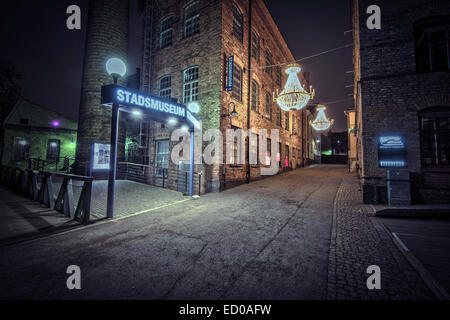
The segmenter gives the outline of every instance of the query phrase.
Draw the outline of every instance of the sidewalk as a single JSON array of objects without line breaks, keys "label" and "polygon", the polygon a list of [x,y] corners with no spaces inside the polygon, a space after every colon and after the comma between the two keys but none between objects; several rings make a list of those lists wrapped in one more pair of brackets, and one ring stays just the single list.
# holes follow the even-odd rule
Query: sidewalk
[{"label": "sidewalk", "polygon": [[7,243],[33,238],[45,234],[80,226],[80,223],[72,220],[59,212],[49,209],[39,203],[17,195],[0,185],[0,245]]},{"label": "sidewalk", "polygon": [[[334,205],[332,235],[329,254],[328,281],[327,299],[366,299],[399,300],[434,299],[433,295],[421,278],[394,244],[390,236],[378,218],[373,217],[374,212],[371,206],[362,204],[358,181],[352,175],[344,178],[342,183],[336,195]],[[365,272],[370,265],[378,265],[381,270],[381,290],[368,290],[366,283],[370,275]]]}]

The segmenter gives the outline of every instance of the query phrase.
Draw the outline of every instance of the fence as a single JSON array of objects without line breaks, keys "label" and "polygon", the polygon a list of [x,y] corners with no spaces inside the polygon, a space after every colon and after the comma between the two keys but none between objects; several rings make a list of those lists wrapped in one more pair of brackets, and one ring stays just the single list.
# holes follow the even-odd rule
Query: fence
[{"label": "fence", "polygon": [[72,157],[59,157],[55,159],[51,160],[42,159],[39,157],[30,157],[28,160],[28,170],[49,171],[70,172],[72,166],[76,159]]},{"label": "fence", "polygon": [[[119,178],[159,187],[173,190],[181,192],[184,194],[189,194],[189,171],[182,170],[178,168],[174,169],[163,168],[127,162],[119,162]],[[194,172],[194,194],[201,194],[202,173]]]},{"label": "fence", "polygon": [[43,204],[50,209],[55,210],[65,215],[86,225],[90,222],[91,201],[93,177],[91,177],[26,169],[27,170],[0,165],[0,179],[1,183],[21,195]]}]

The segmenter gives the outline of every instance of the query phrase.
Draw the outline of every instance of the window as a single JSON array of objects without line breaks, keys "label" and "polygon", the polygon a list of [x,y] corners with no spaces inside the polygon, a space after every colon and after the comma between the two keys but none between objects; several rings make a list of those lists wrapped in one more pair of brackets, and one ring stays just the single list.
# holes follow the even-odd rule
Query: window
[{"label": "window", "polygon": [[435,167],[450,166],[450,108],[432,108],[422,112],[420,119],[421,121],[421,145],[422,167]]},{"label": "window", "polygon": [[21,118],[20,120],[20,124],[23,125],[29,125],[29,119],[25,118]]},{"label": "window", "polygon": [[242,101],[242,69],[235,63],[234,62],[233,71],[233,86],[232,97],[239,101]]},{"label": "window", "polygon": [[416,66],[417,72],[427,72],[444,71],[450,69],[450,54],[449,50],[450,34],[450,16],[441,16],[430,19],[426,19],[416,23],[414,27],[415,33],[416,57]]},{"label": "window", "polygon": [[47,145],[47,160],[52,161],[58,161],[60,156],[60,140],[56,139],[49,139]]},{"label": "window", "polygon": [[292,118],[292,133],[295,134],[296,134],[295,119],[295,115],[293,115]]},{"label": "window", "polygon": [[265,117],[269,119],[271,119],[271,97],[270,93],[266,92],[266,100],[265,113]]},{"label": "window", "polygon": [[169,150],[169,140],[159,140],[161,141],[156,141],[156,150],[155,155],[156,153],[155,162],[155,175],[159,176],[163,176],[165,172],[168,168]]},{"label": "window", "polygon": [[184,26],[184,38],[186,38],[196,34],[199,33],[199,19],[200,15],[199,10],[199,3],[200,2],[196,1],[187,6],[186,5],[184,17],[185,15]]},{"label": "window", "polygon": [[265,70],[267,74],[272,75],[272,67],[271,67],[273,63],[272,60],[272,55],[267,49],[266,52],[266,66]]},{"label": "window", "polygon": [[252,161],[251,165],[254,166],[258,166],[259,162],[259,137],[256,133],[252,132],[250,132],[251,137],[253,137],[249,140],[251,141],[250,146],[250,153],[252,158],[250,158]]},{"label": "window", "polygon": [[160,24],[160,47],[161,49],[169,46],[172,44],[173,26],[173,15],[162,20]]},{"label": "window", "polygon": [[278,108],[277,111],[277,125],[281,127],[282,125],[282,115],[281,108]]},{"label": "window", "polygon": [[287,145],[285,145],[285,167],[289,167],[290,166],[289,163],[289,146]]},{"label": "window", "polygon": [[198,101],[199,95],[198,82],[199,74],[199,70],[198,66],[194,66],[189,68],[184,71],[183,80],[183,103],[188,103],[194,101]]},{"label": "window", "polygon": [[259,63],[260,59],[260,38],[258,34],[257,34],[255,30],[252,30],[252,57],[254,57]]},{"label": "window", "polygon": [[159,95],[161,98],[166,100],[170,100],[171,96],[171,75],[167,75],[165,76],[164,76],[159,79]]},{"label": "window", "polygon": [[282,75],[281,66],[276,66],[276,80],[277,86],[281,87],[282,85]]},{"label": "window", "polygon": [[13,152],[13,161],[24,161],[28,159],[29,155],[29,146],[30,148],[29,142],[26,138],[20,137],[16,137],[14,141]]},{"label": "window", "polygon": [[259,93],[259,89],[258,84],[256,81],[252,80],[251,97],[251,109],[254,111],[258,112],[259,110],[258,106],[259,104],[258,97]]},{"label": "window", "polygon": [[243,42],[243,16],[239,8],[234,4],[233,5],[233,29],[232,33],[242,44]]},{"label": "window", "polygon": [[[236,134],[233,139],[232,145],[231,164],[234,165],[239,165],[242,163],[241,160],[241,145],[242,141],[241,136],[240,134]],[[231,129],[236,131],[241,132],[240,128],[231,125]]]},{"label": "window", "polygon": [[289,111],[285,111],[285,128],[288,132],[289,130]]}]

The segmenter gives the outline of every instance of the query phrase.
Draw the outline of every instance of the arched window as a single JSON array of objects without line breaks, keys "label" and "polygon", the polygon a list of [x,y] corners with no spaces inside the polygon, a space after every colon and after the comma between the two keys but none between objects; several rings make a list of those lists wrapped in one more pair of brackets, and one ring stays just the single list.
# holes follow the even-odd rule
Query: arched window
[{"label": "arched window", "polygon": [[422,167],[450,167],[450,107],[435,107],[433,108],[425,109],[420,114],[421,152]]},{"label": "arched window", "polygon": [[160,47],[161,49],[166,47],[172,45],[173,25],[173,15],[171,15],[162,20],[160,24]]},{"label": "arched window", "polygon": [[171,75],[164,75],[166,76],[162,76],[159,80],[159,96],[163,99],[169,100],[171,97]]},{"label": "arched window", "polygon": [[198,83],[199,75],[199,67],[197,66],[193,66],[186,69],[183,73],[183,103],[188,103],[194,101],[198,101],[199,95]]},{"label": "arched window", "polygon": [[233,3],[233,29],[232,33],[242,44],[243,42],[243,16],[241,11],[237,5]]},{"label": "arched window", "polygon": [[184,14],[184,38],[186,38],[195,34],[199,33],[199,24],[200,12],[199,1],[195,1],[185,7]]},{"label": "arched window", "polygon": [[416,67],[417,72],[430,72],[450,70],[450,50],[449,46],[450,38],[450,16],[439,16],[437,17],[429,18],[419,21],[414,24],[415,39]]}]

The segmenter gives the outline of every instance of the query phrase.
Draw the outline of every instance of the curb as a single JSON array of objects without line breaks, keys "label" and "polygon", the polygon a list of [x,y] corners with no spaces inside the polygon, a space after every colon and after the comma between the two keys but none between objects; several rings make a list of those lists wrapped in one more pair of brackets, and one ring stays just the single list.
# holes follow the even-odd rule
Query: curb
[{"label": "curb", "polygon": [[399,250],[414,269],[418,273],[420,277],[426,285],[438,300],[450,300],[450,296],[447,292],[431,274],[425,267],[419,259],[415,256],[398,236],[395,232],[391,232],[384,224],[383,222],[379,221],[379,225],[385,230],[395,244]]}]

